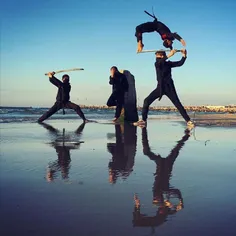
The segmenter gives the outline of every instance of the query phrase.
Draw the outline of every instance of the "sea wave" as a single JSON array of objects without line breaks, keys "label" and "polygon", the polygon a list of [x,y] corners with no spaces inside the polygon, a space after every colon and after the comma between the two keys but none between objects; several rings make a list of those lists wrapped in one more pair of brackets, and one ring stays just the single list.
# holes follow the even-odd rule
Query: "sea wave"
[{"label": "sea wave", "polygon": [[[1,107],[0,110],[0,123],[25,122],[36,122],[39,117],[49,109],[50,108],[44,108],[38,107],[40,108],[30,107]],[[113,118],[114,116],[114,112],[115,112],[112,108],[111,110],[105,109],[89,109],[85,108],[87,109],[82,109],[84,113],[88,119],[97,120],[108,120]],[[179,117],[179,113],[178,112],[166,111],[158,111],[150,110],[149,113],[149,118],[152,119],[167,119]],[[66,114],[64,116],[62,110],[60,110],[48,119],[54,120],[63,119],[61,120],[68,119],[68,120],[75,119],[80,119],[76,113],[75,112],[75,111],[69,109],[65,109]],[[139,116],[141,116],[141,111],[139,111]]]}]

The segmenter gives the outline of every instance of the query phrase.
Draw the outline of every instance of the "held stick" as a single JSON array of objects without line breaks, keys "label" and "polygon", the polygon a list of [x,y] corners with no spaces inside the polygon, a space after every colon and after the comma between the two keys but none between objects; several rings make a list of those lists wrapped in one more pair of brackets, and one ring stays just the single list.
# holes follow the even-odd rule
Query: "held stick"
[{"label": "held stick", "polygon": [[[85,70],[82,68],[73,68],[71,69],[61,70],[55,71],[55,74],[64,72],[77,71]],[[48,73],[45,73],[45,75],[48,75]]]},{"label": "held stick", "polygon": [[[141,52],[137,52],[138,54],[141,53],[156,52],[168,52],[172,51],[168,49],[164,50],[166,49],[156,50],[152,49],[154,50],[142,50]],[[181,52],[181,50],[176,50],[177,52]]]}]

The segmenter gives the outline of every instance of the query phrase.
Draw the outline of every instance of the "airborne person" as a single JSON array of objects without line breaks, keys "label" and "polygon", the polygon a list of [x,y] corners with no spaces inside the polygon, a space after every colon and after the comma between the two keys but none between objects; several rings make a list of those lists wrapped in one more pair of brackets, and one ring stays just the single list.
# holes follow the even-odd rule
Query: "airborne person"
[{"label": "airborne person", "polygon": [[177,39],[178,40],[182,43],[183,46],[186,46],[186,44],[182,37],[176,33],[172,33],[168,27],[166,25],[159,21],[157,19],[154,15],[152,15],[146,11],[144,12],[154,18],[154,21],[152,22],[148,22],[141,24],[136,27],[136,31],[135,35],[137,39],[138,44],[138,48],[137,51],[140,52],[141,52],[144,46],[142,36],[143,33],[148,33],[156,31],[156,32],[160,34],[161,38],[163,41],[163,46],[172,50],[173,48],[172,49],[173,40]]}]

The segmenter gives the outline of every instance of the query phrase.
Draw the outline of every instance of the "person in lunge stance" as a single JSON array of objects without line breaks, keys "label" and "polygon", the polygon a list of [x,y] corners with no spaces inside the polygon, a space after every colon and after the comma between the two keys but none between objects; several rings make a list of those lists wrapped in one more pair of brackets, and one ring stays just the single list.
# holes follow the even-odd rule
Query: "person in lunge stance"
[{"label": "person in lunge stance", "polygon": [[112,66],[110,70],[109,84],[113,85],[112,86],[112,93],[107,102],[107,106],[109,107],[112,106],[116,106],[116,110],[114,120],[113,118],[113,122],[116,122],[119,118],[121,114],[122,109],[124,105],[124,100],[125,92],[127,92],[129,87],[127,79],[125,75],[119,72],[117,67],[116,66]]},{"label": "person in lunge stance", "polygon": [[168,97],[178,110],[187,123],[188,128],[192,128],[194,125],[180,101],[176,92],[173,80],[172,79],[171,69],[174,67],[178,67],[183,65],[187,57],[187,53],[186,49],[182,49],[181,52],[182,52],[182,56],[181,60],[173,62],[171,61],[166,61],[169,57],[173,56],[176,52],[176,50],[171,50],[171,51],[167,57],[165,51],[157,51],[156,54],[156,60],[155,64],[157,80],[158,81],[157,88],[152,91],[149,95],[149,96],[145,98],[143,105],[142,114],[142,120],[140,120],[133,125],[136,125],[145,126],[146,124],[149,108],[149,107],[158,97],[160,101],[163,95],[165,95]]},{"label": "person in lunge stance", "polygon": [[38,119],[38,122],[42,122],[61,109],[67,108],[75,110],[78,115],[83,119],[83,122],[87,122],[89,121],[85,118],[84,114],[81,109],[80,106],[74,103],[70,102],[70,94],[71,86],[69,82],[69,75],[65,74],[62,77],[62,82],[56,78],[54,76],[55,72],[49,72],[48,74],[50,82],[57,87],[58,87],[58,91],[55,104],[45,113]]},{"label": "person in lunge stance", "polygon": [[164,24],[162,22],[158,21],[156,17],[145,11],[147,14],[154,18],[154,21],[152,22],[148,22],[138,25],[136,28],[135,36],[136,36],[138,44],[138,48],[137,51],[140,52],[141,52],[144,46],[142,36],[143,33],[148,33],[156,31],[158,33],[159,33],[163,42],[164,47],[169,48],[172,50],[172,46],[173,42],[176,38],[178,40],[183,44],[181,45],[186,46],[186,44],[184,40],[181,36],[176,33],[172,33],[168,27]]}]

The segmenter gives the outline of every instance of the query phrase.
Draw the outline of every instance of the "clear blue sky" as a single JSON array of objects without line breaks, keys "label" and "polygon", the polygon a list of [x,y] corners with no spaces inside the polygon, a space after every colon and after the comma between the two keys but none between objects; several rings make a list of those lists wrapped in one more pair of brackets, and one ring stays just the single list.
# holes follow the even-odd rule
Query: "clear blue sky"
[{"label": "clear blue sky", "polygon": [[[178,94],[184,105],[219,104],[236,104],[236,62],[235,58],[236,50],[236,12],[236,0],[226,0],[222,1],[206,0],[193,1],[185,0],[169,0],[167,5],[164,1],[156,0],[139,1],[135,0],[70,0],[66,1],[56,0],[43,0],[39,1],[25,0],[8,0],[1,3],[0,13],[1,25],[1,105],[18,106],[50,106],[54,103],[57,90],[48,80],[44,73],[48,71],[78,67],[83,67],[84,71],[70,73],[72,86],[71,100],[79,104],[105,104],[111,90],[108,80],[110,67],[115,64],[120,69],[128,69],[135,77],[139,104],[141,105],[144,98],[156,87],[156,82],[154,65],[155,59],[154,53],[136,54],[137,43],[134,34],[136,25],[152,20],[143,10],[151,11],[153,5],[156,16],[170,28],[172,32],[178,32],[187,42],[188,57],[185,65],[179,68],[173,69],[173,76]],[[149,34],[144,34],[145,49],[156,49],[163,48],[161,39],[156,32]],[[153,104],[154,105],[171,105],[167,98]],[[175,40],[174,48],[181,48],[181,43]],[[171,60],[178,60],[181,56],[177,54]]]}]

